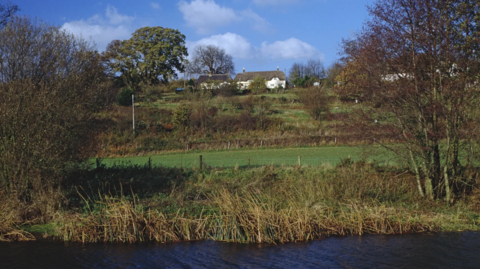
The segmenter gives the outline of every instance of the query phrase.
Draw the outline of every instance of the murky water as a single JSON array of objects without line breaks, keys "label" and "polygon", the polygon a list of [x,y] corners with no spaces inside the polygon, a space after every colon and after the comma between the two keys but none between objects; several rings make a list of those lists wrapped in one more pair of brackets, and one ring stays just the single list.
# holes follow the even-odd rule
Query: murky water
[{"label": "murky water", "polygon": [[368,235],[360,237],[331,237],[324,240],[304,243],[276,245],[234,244],[208,241],[165,244],[150,243],[132,244],[69,244],[44,240],[34,242],[0,243],[0,268],[196,268],[480,268],[480,232],[463,232],[459,233],[392,235],[394,236]]}]

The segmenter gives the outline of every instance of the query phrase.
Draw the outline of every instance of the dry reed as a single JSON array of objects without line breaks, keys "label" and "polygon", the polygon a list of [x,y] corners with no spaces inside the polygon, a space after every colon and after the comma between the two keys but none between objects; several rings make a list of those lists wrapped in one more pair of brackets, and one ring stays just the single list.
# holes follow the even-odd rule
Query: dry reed
[{"label": "dry reed", "polygon": [[[255,190],[255,184],[250,184],[250,187],[234,192],[222,187],[208,196],[208,201],[218,210],[208,215],[201,213],[198,217],[182,214],[166,214],[154,209],[146,209],[135,200],[130,201],[123,197],[113,198],[106,196],[97,203],[96,209],[83,216],[79,214],[68,216],[61,229],[64,241],[91,242],[139,242],[146,241],[169,242],[209,239],[220,241],[244,243],[281,243],[314,240],[333,235],[362,234],[366,233],[389,234],[434,231],[438,229],[432,222],[409,211],[393,207],[362,202],[358,200],[344,203],[340,202],[333,206],[326,206],[319,203],[299,203],[301,194],[308,196],[305,190],[298,190],[288,193],[278,190],[274,192],[277,196]],[[334,189],[323,186],[326,195],[333,195]],[[319,191],[311,186],[305,185],[310,191]],[[286,183],[278,183],[285,187]]]},{"label": "dry reed", "polygon": [[14,199],[7,199],[2,192],[0,195],[0,241],[12,242],[13,241],[28,241],[35,240],[35,237],[31,234],[27,232],[20,229],[17,225],[20,206]]}]

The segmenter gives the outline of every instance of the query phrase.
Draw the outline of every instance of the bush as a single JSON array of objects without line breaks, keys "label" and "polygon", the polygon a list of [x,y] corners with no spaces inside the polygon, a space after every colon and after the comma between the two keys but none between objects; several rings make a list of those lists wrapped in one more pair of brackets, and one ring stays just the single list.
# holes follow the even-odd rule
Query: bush
[{"label": "bush", "polygon": [[142,90],[144,94],[144,101],[149,102],[154,102],[161,98],[163,91],[162,86],[160,85],[147,85],[142,87]]},{"label": "bush", "polygon": [[131,106],[132,104],[132,96],[134,93],[132,89],[128,87],[126,87],[121,89],[117,96],[117,104],[123,106]]},{"label": "bush", "polygon": [[297,94],[300,100],[305,106],[312,118],[320,122],[324,120],[329,117],[330,111],[330,106],[332,102],[332,98],[328,94],[325,88],[321,87],[322,88],[313,88],[301,90],[297,92]]},{"label": "bush", "polygon": [[191,111],[190,107],[185,104],[181,104],[174,110],[173,115],[173,122],[176,126],[187,127],[189,126],[190,120],[190,115]]},{"label": "bush", "polygon": [[6,197],[10,200],[30,203],[28,217],[32,219],[43,216],[42,221],[46,221],[47,212],[55,211],[62,199],[57,200],[53,190],[59,190],[66,167],[74,163],[84,160],[93,153],[95,142],[94,137],[101,129],[96,113],[106,106],[108,99],[105,95],[110,86],[101,57],[88,43],[54,26],[49,25],[41,21],[24,17],[14,17],[11,22],[0,31],[0,81],[0,120],[2,127],[0,131],[0,196]]}]

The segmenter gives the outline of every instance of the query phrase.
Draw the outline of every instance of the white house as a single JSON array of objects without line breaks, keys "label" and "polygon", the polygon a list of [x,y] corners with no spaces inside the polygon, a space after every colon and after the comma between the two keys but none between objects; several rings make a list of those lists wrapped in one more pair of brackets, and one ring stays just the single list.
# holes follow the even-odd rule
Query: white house
[{"label": "white house", "polygon": [[256,76],[262,76],[266,81],[266,87],[270,89],[279,88],[286,88],[286,76],[284,72],[279,70],[278,66],[276,71],[265,71],[245,72],[245,68],[243,68],[243,73],[240,73],[235,76],[234,80],[238,82],[241,89],[248,89],[250,84]]},{"label": "white house", "polygon": [[210,74],[206,75],[200,75],[196,81],[196,84],[197,88],[202,88],[208,89],[219,88],[223,85],[229,84],[232,80],[230,74]]}]

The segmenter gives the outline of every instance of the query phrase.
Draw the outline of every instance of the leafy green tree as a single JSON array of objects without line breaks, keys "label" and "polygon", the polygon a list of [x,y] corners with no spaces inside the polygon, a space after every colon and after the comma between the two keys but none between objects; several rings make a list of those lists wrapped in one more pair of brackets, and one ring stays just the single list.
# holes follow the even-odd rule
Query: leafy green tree
[{"label": "leafy green tree", "polygon": [[121,41],[117,40],[112,41],[108,46],[104,55],[107,66],[110,66],[113,72],[120,72],[126,85],[133,88],[139,83],[150,84],[156,84],[161,81],[166,82],[173,78],[178,78],[177,72],[184,72],[184,67],[183,63],[188,54],[185,45],[185,36],[177,30],[158,26],[159,27],[144,27],[136,30],[130,39]]}]

